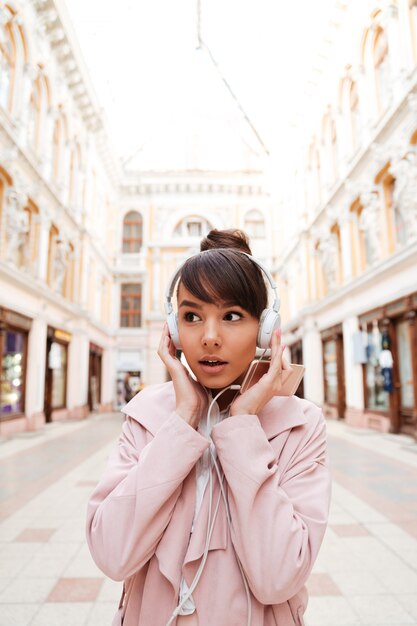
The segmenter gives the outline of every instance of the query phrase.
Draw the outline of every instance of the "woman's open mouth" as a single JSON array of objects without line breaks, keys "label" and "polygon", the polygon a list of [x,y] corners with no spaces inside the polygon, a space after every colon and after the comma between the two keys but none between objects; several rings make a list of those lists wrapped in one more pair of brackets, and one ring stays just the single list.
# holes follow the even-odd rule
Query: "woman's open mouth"
[{"label": "woman's open mouth", "polygon": [[214,374],[220,373],[224,369],[227,364],[227,362],[221,360],[209,359],[203,359],[198,362],[205,373]]}]

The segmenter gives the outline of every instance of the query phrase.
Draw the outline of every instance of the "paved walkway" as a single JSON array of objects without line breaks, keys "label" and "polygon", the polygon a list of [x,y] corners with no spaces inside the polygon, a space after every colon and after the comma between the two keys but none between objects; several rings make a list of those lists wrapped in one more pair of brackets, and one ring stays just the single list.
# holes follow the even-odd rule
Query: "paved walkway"
[{"label": "paved walkway", "polygon": [[[0,444],[0,626],[110,626],[119,597],[121,584],[105,579],[92,561],[84,540],[85,511],[88,498],[101,473],[107,456],[119,433],[122,417],[118,414],[106,414],[83,421],[52,424],[40,431],[17,436]],[[328,425],[330,453],[334,480],[330,522],[322,550],[309,581],[310,602],[306,617],[306,626],[394,626],[417,625],[417,444],[408,437],[380,434],[373,431],[348,429],[343,423],[330,421]]]}]

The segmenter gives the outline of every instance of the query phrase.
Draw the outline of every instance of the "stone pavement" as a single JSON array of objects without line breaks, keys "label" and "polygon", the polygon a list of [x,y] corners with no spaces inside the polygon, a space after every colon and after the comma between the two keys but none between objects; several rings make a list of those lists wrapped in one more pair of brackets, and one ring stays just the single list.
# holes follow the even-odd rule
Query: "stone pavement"
[{"label": "stone pavement", "polygon": [[[110,626],[122,585],[105,578],[92,562],[84,539],[85,511],[88,498],[102,471],[107,456],[119,433],[122,420],[121,414],[91,415],[88,420],[52,424],[34,433],[26,433],[0,443],[0,626]],[[306,616],[306,626],[394,626],[417,625],[417,443],[408,437],[347,428],[342,422],[329,421],[328,426],[330,455],[334,480],[330,522],[321,553],[309,581],[310,601]]]}]

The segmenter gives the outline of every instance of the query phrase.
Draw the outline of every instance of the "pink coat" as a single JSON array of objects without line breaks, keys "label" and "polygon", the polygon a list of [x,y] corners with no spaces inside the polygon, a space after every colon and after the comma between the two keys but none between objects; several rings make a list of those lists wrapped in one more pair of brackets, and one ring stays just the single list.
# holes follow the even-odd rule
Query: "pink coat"
[{"label": "pink coat", "polygon": [[[226,480],[233,529],[230,537],[223,501],[220,505],[204,571],[193,594],[200,626],[244,626],[247,622],[247,598],[234,551],[238,554],[246,575],[252,595],[252,626],[301,626],[308,598],[304,585],[311,571],[325,532],[330,498],[330,482],[326,456],[325,422],[320,409],[310,402],[293,397],[274,397],[258,415],[231,416],[213,427],[212,436]],[[117,623],[123,618],[123,626],[165,626],[177,604],[181,575],[190,585],[203,554],[208,512],[208,493],[207,489],[191,538],[190,533],[195,503],[195,464],[209,445],[208,441],[175,413],[175,397],[172,382],[148,387],[129,402],[123,410],[128,414],[117,448],[110,457],[107,468],[88,505],[87,538],[92,555],[99,568],[112,579],[126,582],[126,598]],[[217,503],[219,484],[214,471],[213,503]]]}]

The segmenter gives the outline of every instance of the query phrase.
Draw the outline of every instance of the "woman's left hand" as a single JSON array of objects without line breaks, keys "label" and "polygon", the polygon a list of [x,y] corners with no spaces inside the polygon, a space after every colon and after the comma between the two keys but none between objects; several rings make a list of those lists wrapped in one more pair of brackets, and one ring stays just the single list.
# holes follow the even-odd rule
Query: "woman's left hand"
[{"label": "woman's left hand", "polygon": [[262,408],[278,393],[291,371],[291,366],[283,357],[283,352],[286,346],[281,346],[280,337],[280,331],[278,330],[273,333],[271,344],[271,359],[268,371],[252,386],[242,394],[238,396],[231,406],[230,415],[241,415],[250,414],[257,415]]}]

